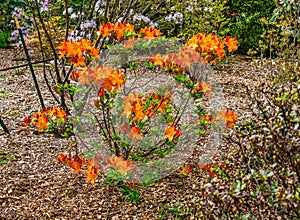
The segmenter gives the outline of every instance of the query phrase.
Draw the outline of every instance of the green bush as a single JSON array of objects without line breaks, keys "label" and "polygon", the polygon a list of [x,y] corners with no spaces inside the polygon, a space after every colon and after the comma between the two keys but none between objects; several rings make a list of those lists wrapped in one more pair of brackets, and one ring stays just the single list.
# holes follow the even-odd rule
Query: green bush
[{"label": "green bush", "polygon": [[300,1],[296,1],[282,0],[278,5],[277,3],[272,15],[267,19],[262,19],[261,22],[267,27],[264,32],[259,42],[259,50],[263,52],[263,51],[267,51],[270,58],[276,56],[283,56],[287,58],[294,58],[300,55],[298,49],[300,41],[300,34],[299,30],[300,20]]},{"label": "green bush", "polygon": [[0,31],[0,48],[5,48],[9,47],[9,41],[10,35],[10,31],[4,32],[6,31]]},{"label": "green bush", "polygon": [[259,41],[263,33],[268,26],[264,25],[261,20],[264,19],[269,19],[272,15],[273,12],[276,7],[275,5],[276,1],[254,0],[227,0],[226,6],[228,7],[227,18],[229,18],[229,22],[226,24],[221,32],[227,34],[234,36],[238,39],[240,44],[239,48],[239,52],[246,53],[250,50],[256,50],[259,46]]}]

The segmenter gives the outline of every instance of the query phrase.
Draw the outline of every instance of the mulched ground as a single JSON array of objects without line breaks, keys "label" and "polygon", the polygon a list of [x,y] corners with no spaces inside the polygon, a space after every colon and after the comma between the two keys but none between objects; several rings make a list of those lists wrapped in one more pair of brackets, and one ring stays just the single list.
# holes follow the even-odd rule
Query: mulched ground
[{"label": "mulched ground", "polygon": [[[192,210],[196,210],[197,198],[201,198],[201,193],[199,186],[204,176],[200,174],[191,173],[183,177],[175,173],[150,186],[136,186],[141,192],[141,201],[133,204],[122,197],[122,193],[112,186],[105,185],[102,177],[97,178],[94,186],[86,183],[85,174],[73,174],[70,168],[58,163],[57,156],[63,153],[74,150],[73,138],[58,138],[51,134],[43,133],[39,134],[30,128],[22,128],[19,124],[23,118],[40,109],[39,102],[31,76],[29,68],[20,68],[22,69],[0,72],[0,114],[12,134],[8,135],[0,129],[0,156],[10,157],[6,164],[0,165],[0,219],[128,219],[158,219],[161,213],[166,213],[164,219],[175,219],[176,215],[169,210],[176,210],[176,207],[188,207]],[[220,84],[223,89],[226,106],[233,109],[242,118],[246,113],[247,97],[243,88],[244,83],[254,84],[262,76],[257,63],[251,59],[241,56],[230,57],[229,63],[221,65],[216,72]],[[15,60],[23,57],[23,53],[16,53],[12,50],[0,50],[0,69],[21,64],[26,61]],[[42,73],[40,68],[35,68],[46,106],[56,105],[45,87]],[[229,144],[223,141],[220,154],[224,153]],[[192,157],[197,158],[197,152]]]}]

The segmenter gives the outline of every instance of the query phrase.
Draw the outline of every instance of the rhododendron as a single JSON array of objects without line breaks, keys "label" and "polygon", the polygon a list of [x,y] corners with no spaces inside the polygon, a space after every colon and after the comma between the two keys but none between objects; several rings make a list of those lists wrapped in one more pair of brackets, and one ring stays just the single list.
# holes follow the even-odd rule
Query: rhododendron
[{"label": "rhododendron", "polygon": [[118,22],[114,24],[110,23],[100,25],[99,30],[97,33],[98,36],[108,37],[114,35],[116,35],[118,41],[119,41],[123,38],[125,33],[128,32],[135,33],[134,27],[135,26],[125,22]]},{"label": "rhododendron", "polygon": [[[89,62],[99,55],[99,51],[92,44],[89,40],[83,39],[75,42],[65,41],[58,47],[61,53],[60,58],[69,60],[75,69],[70,73],[70,79],[78,82],[79,86],[94,87],[96,97],[92,98],[91,104],[94,108],[95,115],[102,114],[100,119],[104,121],[105,126],[100,126],[103,130],[99,132],[105,139],[107,150],[111,150],[115,155],[103,159],[102,164],[106,161],[106,166],[99,167],[100,156],[95,157],[85,163],[85,159],[75,155],[72,161],[71,154],[58,156],[59,161],[71,167],[75,173],[80,173],[83,165],[88,166],[85,172],[88,183],[94,184],[97,176],[104,170],[108,171],[108,177],[118,171],[117,176],[126,175],[131,171],[135,170],[136,166],[133,161],[124,159],[130,158],[136,161],[145,161],[154,156],[163,157],[168,154],[173,146],[180,144],[181,130],[185,127],[177,120],[180,114],[177,105],[172,104],[173,94],[178,89],[163,87],[157,93],[151,92],[143,95],[132,93],[122,97],[122,101],[116,103],[114,99],[121,88],[126,82],[125,70],[118,69],[99,62]],[[215,64],[223,58],[227,52],[237,50],[237,39],[228,36],[223,40],[216,35],[199,33],[191,38],[177,53],[173,51],[164,55],[158,53],[148,58],[147,69],[157,66],[164,68],[168,72],[175,73],[175,80],[188,89],[190,95],[195,99],[201,98],[204,93],[210,99],[212,95],[212,86],[207,82],[202,81],[196,82],[191,79],[192,71],[200,65],[208,63]],[[108,50],[119,49],[121,55],[125,54],[129,56],[130,51],[124,51],[140,46],[139,38],[144,38],[147,42],[162,35],[161,31],[151,26],[140,29],[138,33],[135,33],[134,26],[125,22],[118,22],[114,24],[110,23],[100,25],[97,35],[103,38],[103,42],[112,42],[117,44],[113,46],[107,46]],[[66,119],[66,114],[60,109],[48,109],[34,114],[32,120],[41,131],[47,129],[48,121],[60,118]],[[198,114],[202,124],[209,123],[215,123],[219,120],[226,122],[226,128],[231,128],[238,118],[232,110],[223,110],[214,117],[199,111]],[[111,124],[115,116],[111,108],[123,101],[118,112],[122,121],[117,127]],[[153,148],[146,146],[142,149],[138,149],[139,145],[147,145],[151,133],[163,136],[158,141]],[[153,129],[148,126],[153,126],[151,119],[155,119],[155,123],[163,121],[166,127],[163,131]],[[180,173],[187,174],[192,170],[186,165]],[[154,153],[148,158],[148,152]],[[115,41],[124,41],[119,44]]]},{"label": "rhododendron", "polygon": [[85,57],[98,57],[99,53],[99,50],[95,48],[92,44],[90,40],[85,39],[81,39],[75,42],[70,41],[66,41],[62,42],[60,46],[57,48],[60,50],[61,54],[58,59],[62,59],[69,58],[71,62],[74,66],[74,68],[80,66],[86,66],[87,58]]},{"label": "rhododendron", "polygon": [[156,29],[152,26],[148,26],[150,27],[147,27],[140,29],[140,33],[143,38],[147,40],[149,39],[153,39],[153,38],[161,36],[162,32],[161,34],[160,30]]},{"label": "rhododendron", "polygon": [[174,141],[172,140],[176,137],[179,137],[180,135],[180,129],[178,128],[173,127],[175,126],[171,126],[166,128],[165,129],[166,136],[165,134],[164,138],[169,140],[170,141]]},{"label": "rhododendron", "polygon": [[124,160],[123,157],[124,156],[117,157],[119,156],[113,156],[106,159],[106,162],[108,166],[118,170],[121,173],[126,175],[129,171],[135,170],[136,167],[132,161],[128,160]]},{"label": "rhododendron", "polygon": [[218,113],[216,120],[222,119],[221,120],[227,123],[226,128],[227,130],[227,128],[231,128],[233,127],[233,123],[237,122],[238,118],[238,117],[234,112],[234,111],[227,109],[225,109]]},{"label": "rhododendron", "polygon": [[87,170],[86,169],[87,183],[89,183],[94,184],[95,182],[95,178],[98,176],[96,167],[94,165],[90,164]]},{"label": "rhododendron", "polygon": [[62,109],[57,107],[47,107],[38,112],[32,114],[32,117],[26,117],[23,122],[19,122],[21,126],[28,126],[32,124],[33,125],[37,127],[39,132],[43,132],[49,129],[52,124],[60,125],[61,124],[66,121],[67,117],[67,116],[66,112]]}]

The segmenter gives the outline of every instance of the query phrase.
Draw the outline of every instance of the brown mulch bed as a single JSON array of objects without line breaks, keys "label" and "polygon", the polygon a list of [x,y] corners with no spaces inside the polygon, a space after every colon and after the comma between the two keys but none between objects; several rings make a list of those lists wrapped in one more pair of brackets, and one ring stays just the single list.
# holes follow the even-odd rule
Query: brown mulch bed
[{"label": "brown mulch bed", "polygon": [[[0,155],[11,155],[10,159],[0,166],[0,219],[140,219],[159,219],[159,213],[168,212],[164,218],[174,219],[174,215],[167,211],[179,206],[192,208],[200,204],[196,202],[202,193],[199,189],[203,175],[192,173],[183,177],[175,173],[150,186],[137,186],[141,193],[141,201],[137,203],[132,203],[126,200],[118,190],[112,186],[105,185],[102,177],[97,178],[94,186],[86,183],[85,174],[73,174],[71,169],[57,162],[57,156],[73,149],[74,144],[72,138],[58,138],[51,134],[42,133],[38,134],[32,128],[22,128],[19,124],[23,118],[40,109],[40,105],[31,76],[29,68],[20,68],[22,69],[0,72],[0,115],[11,132],[10,136],[0,129]],[[242,118],[245,113],[247,98],[242,84],[247,83],[252,84],[263,76],[251,59],[241,56],[236,56],[227,64],[223,64],[216,72],[220,84],[223,89],[226,103],[226,107],[233,109]],[[23,57],[23,54],[15,54],[13,50],[0,50],[0,69],[21,64],[25,61],[16,61],[17,56]],[[42,73],[40,68],[35,68],[46,106],[55,105],[45,86]]]}]

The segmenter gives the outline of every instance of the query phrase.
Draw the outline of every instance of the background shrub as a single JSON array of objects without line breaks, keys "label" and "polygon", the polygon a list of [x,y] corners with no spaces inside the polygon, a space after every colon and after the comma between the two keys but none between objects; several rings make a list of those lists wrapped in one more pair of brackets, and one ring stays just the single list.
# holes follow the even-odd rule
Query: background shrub
[{"label": "background shrub", "polygon": [[26,8],[25,3],[25,1],[21,0],[2,0],[0,3],[0,12],[1,16],[0,23],[0,48],[5,48],[9,46],[10,44],[10,33],[16,28],[12,26],[10,22],[11,18],[13,12],[15,7],[21,7],[19,6]]}]

